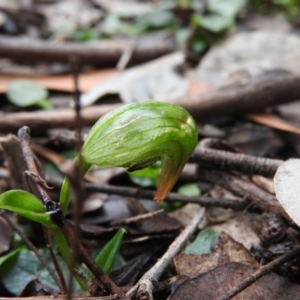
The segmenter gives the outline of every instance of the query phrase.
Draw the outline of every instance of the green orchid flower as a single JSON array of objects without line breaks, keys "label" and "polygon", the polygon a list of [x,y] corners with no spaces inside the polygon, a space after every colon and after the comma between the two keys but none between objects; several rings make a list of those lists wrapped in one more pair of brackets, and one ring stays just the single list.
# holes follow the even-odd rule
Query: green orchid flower
[{"label": "green orchid flower", "polygon": [[[163,201],[176,182],[183,168],[194,149],[197,143],[198,136],[195,122],[189,113],[181,107],[170,103],[151,101],[126,105],[112,111],[101,118],[91,129],[83,145],[81,154],[83,159],[85,172],[89,169],[91,165],[96,165],[102,167],[123,167],[131,171],[143,168],[152,164],[161,158],[162,164],[160,178],[154,200]],[[65,191],[67,183],[66,179],[62,188],[61,201],[61,205],[64,207],[69,204],[67,198],[69,194]]]}]

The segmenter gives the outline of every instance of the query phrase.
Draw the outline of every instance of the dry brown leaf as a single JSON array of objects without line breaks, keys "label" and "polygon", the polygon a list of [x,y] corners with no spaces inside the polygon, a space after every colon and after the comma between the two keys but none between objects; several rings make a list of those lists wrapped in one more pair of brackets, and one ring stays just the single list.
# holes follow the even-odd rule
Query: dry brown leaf
[{"label": "dry brown leaf", "polygon": [[245,248],[250,249],[251,247],[260,243],[259,237],[257,235],[251,228],[251,216],[246,213],[234,213],[236,214],[225,222],[217,224],[212,224],[208,226],[218,232],[224,231],[225,232],[236,241],[242,244]]},{"label": "dry brown leaf", "polygon": [[223,264],[231,262],[238,262],[243,264],[257,267],[259,266],[257,262],[243,245],[237,242],[224,232],[222,232],[219,238],[218,246],[212,252],[208,254],[198,255],[187,255],[183,253],[179,254],[174,260],[176,270],[179,275],[186,275],[190,277],[194,277],[198,275],[209,271]]},{"label": "dry brown leaf", "polygon": [[[213,300],[218,299],[243,280],[255,272],[258,269],[238,263],[228,263],[220,266],[209,272],[186,281],[176,286],[168,300],[191,300],[198,299]],[[299,285],[289,282],[289,280],[274,273],[269,273],[244,290],[232,299],[237,300],[271,300],[275,299],[280,300],[294,300],[299,299],[300,288]]]},{"label": "dry brown leaf", "polygon": [[263,125],[276,129],[292,133],[299,134],[300,134],[300,128],[298,128],[290,124],[283,119],[270,113],[255,113],[251,114],[246,114],[243,116],[250,120]]},{"label": "dry brown leaf", "polygon": [[[72,74],[64,75],[30,75],[12,74],[0,73],[0,93],[5,93],[10,82],[20,79],[26,79],[33,80],[48,89],[66,92],[74,92],[74,80]],[[102,70],[81,73],[79,76],[79,88],[81,92],[85,92],[94,86],[111,77],[119,74],[121,72],[116,69],[106,69]]]}]

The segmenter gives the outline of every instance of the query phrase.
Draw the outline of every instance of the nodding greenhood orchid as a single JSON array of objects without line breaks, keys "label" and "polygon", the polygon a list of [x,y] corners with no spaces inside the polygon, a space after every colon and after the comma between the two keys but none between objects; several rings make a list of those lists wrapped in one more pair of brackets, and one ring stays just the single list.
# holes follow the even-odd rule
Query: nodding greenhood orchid
[{"label": "nodding greenhood orchid", "polygon": [[161,172],[157,190],[154,200],[163,201],[176,182],[185,164],[196,146],[198,137],[195,121],[187,111],[178,105],[162,102],[151,101],[126,105],[112,111],[101,118],[98,121],[91,129],[83,145],[81,154],[84,162],[85,172],[92,164],[102,167],[113,167],[117,166],[126,168],[131,171],[143,168],[150,165],[161,158]]}]

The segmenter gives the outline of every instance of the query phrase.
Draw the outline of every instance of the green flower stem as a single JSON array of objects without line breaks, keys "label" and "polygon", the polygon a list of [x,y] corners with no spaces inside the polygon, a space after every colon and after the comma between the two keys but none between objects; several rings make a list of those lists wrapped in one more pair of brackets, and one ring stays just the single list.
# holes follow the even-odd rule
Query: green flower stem
[{"label": "green flower stem", "polygon": [[[60,205],[63,215],[65,215],[69,206],[70,202],[70,185],[69,181],[67,177],[65,177],[62,184],[60,192],[60,202],[59,200]],[[83,175],[88,171],[91,166],[91,164],[86,162],[82,160],[83,163],[82,168],[82,173]],[[79,160],[77,156],[74,160],[74,163],[78,163]]]}]

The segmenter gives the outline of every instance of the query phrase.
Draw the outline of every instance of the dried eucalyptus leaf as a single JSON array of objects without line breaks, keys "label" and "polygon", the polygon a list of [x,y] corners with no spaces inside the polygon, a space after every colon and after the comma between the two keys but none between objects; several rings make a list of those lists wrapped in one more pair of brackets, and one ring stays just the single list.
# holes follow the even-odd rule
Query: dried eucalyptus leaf
[{"label": "dried eucalyptus leaf", "polygon": [[300,159],[289,159],[280,165],[274,177],[275,191],[277,198],[287,213],[296,224],[300,227],[300,183]]}]

